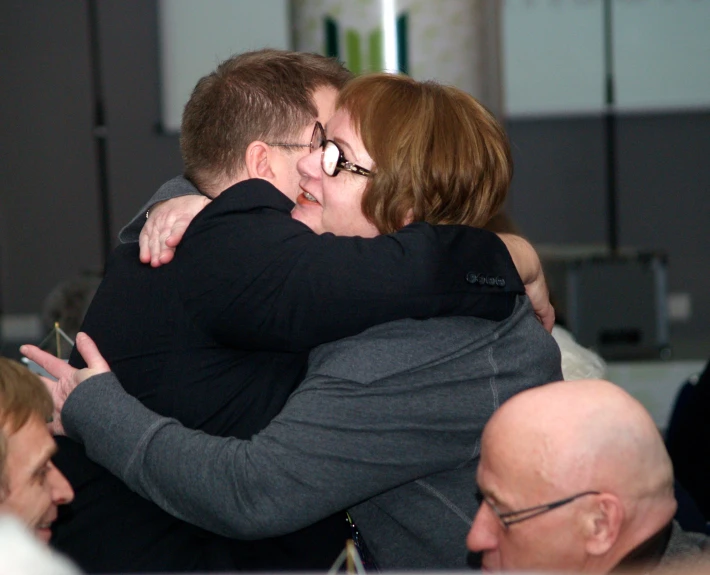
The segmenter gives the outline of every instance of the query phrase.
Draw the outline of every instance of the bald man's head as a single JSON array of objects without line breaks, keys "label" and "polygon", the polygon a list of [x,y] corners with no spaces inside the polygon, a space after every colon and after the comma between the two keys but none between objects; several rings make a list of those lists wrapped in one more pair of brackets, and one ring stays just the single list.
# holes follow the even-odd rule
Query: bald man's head
[{"label": "bald man's head", "polygon": [[[644,407],[619,387],[601,380],[583,380],[576,382],[558,382],[526,391],[513,397],[496,412],[484,430],[478,476],[479,487],[487,502],[481,506],[468,538],[469,549],[484,552],[484,567],[491,569],[527,569],[607,572],[631,550],[666,525],[675,511],[672,467],[659,432]],[[505,529],[492,506],[502,514],[571,499],[549,511],[545,508],[503,518],[514,522]]]}]

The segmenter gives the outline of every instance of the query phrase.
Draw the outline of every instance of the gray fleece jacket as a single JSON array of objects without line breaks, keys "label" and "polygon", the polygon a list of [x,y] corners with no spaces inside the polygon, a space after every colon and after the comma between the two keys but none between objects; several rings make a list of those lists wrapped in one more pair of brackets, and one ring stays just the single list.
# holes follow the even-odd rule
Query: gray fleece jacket
[{"label": "gray fleece jacket", "polygon": [[511,318],[499,323],[473,318],[445,318],[398,321],[374,327],[356,336],[321,346],[312,352],[306,378],[280,413],[264,430],[247,441],[212,436],[185,428],[177,421],[156,415],[123,391],[113,374],[98,375],[79,386],[68,398],[61,415],[68,434],[84,443],[89,456],[121,478],[127,485],[177,517],[218,533],[241,539],[265,538],[292,531],[347,507],[380,565],[386,569],[463,569],[467,563],[465,538],[477,509],[475,477],[483,425],[503,401],[521,390],[561,378],[559,348],[536,320],[526,297],[521,295]]}]

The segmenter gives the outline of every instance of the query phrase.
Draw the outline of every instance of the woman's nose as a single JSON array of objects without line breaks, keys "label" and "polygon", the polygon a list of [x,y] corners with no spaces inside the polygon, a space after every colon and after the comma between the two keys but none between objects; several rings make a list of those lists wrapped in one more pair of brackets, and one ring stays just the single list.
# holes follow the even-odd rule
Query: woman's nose
[{"label": "woman's nose", "polygon": [[321,165],[320,167],[322,152],[322,148],[317,148],[299,160],[297,166],[300,176],[317,179],[322,176]]}]

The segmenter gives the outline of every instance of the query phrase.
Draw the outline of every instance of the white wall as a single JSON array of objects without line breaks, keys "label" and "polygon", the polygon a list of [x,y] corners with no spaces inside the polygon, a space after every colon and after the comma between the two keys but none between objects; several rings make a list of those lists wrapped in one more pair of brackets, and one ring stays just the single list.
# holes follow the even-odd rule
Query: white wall
[{"label": "white wall", "polygon": [[[581,113],[601,113],[604,109],[604,23],[603,0],[506,0],[503,13],[503,57],[505,102],[508,115],[514,116]],[[710,107],[710,0],[612,0],[613,58],[617,109],[627,111],[667,110]]]},{"label": "white wall", "polygon": [[159,0],[158,5],[160,71],[161,87],[161,118],[163,130],[170,132],[179,131],[183,109],[197,81],[213,70],[219,62],[236,53],[267,47],[286,49],[291,47],[289,4],[287,0]]}]

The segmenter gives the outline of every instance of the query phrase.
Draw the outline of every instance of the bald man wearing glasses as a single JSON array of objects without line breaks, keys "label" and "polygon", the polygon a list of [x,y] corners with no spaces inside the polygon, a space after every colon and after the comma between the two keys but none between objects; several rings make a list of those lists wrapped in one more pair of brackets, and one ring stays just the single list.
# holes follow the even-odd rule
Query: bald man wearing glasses
[{"label": "bald man wearing glasses", "polygon": [[673,518],[677,506],[673,490],[673,469],[659,432],[643,406],[617,386],[599,379],[571,383],[554,383],[518,394],[502,405],[487,424],[482,437],[481,459],[477,472],[480,506],[467,539],[469,550],[483,553],[483,569],[489,571],[554,571],[602,573],[631,569],[646,573],[682,562],[689,566],[710,565],[710,545],[706,536],[682,531]]}]

